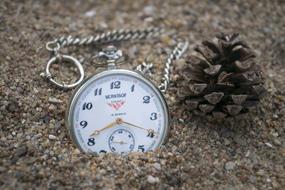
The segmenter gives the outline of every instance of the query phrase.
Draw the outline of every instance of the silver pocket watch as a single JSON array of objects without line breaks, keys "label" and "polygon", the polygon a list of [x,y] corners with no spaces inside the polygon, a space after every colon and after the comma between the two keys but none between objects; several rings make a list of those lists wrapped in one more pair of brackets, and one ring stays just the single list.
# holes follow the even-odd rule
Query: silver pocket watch
[{"label": "silver pocket watch", "polygon": [[[188,42],[179,42],[171,53],[165,63],[164,76],[160,85],[157,87],[145,76],[152,66],[151,64],[144,64],[138,66],[135,71],[117,68],[117,63],[123,56],[121,51],[110,45],[97,55],[98,57],[104,58],[107,65],[107,69],[84,80],[84,71],[80,62],[72,56],[66,55],[61,55],[59,52],[60,48],[72,45],[110,44],[114,42],[124,41],[136,39],[146,39],[150,37],[156,37],[160,35],[163,30],[156,28],[150,28],[142,30],[122,30],[109,32],[94,36],[83,38],[63,37],[47,43],[46,48],[56,55],[49,60],[44,75],[48,80],[57,86],[63,88],[77,88],[70,99],[66,113],[65,122],[71,137],[76,146],[82,151],[88,153],[105,153],[110,152],[122,154],[126,154],[130,152],[144,152],[158,148],[165,141],[169,128],[169,111],[163,93],[165,92],[170,81],[170,67],[173,61],[181,57],[188,47]],[[50,67],[54,62],[67,61],[73,64],[78,68],[80,75],[79,80],[72,84],[62,84],[55,81],[50,72]]]}]

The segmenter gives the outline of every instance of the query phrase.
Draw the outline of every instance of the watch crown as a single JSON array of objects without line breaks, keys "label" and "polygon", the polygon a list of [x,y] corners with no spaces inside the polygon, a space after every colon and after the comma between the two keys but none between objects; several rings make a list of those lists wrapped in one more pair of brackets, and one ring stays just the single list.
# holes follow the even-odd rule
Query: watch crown
[{"label": "watch crown", "polygon": [[123,52],[116,47],[112,45],[109,45],[96,55],[95,58],[99,58],[97,64],[100,65],[107,64],[108,66],[108,70],[112,69],[116,69],[116,65],[124,62],[125,61],[125,57],[123,56]]},{"label": "watch crown", "polygon": [[106,61],[113,61],[115,62],[123,56],[123,54],[121,50],[120,50],[116,47],[112,45],[109,45],[100,52],[99,51],[98,57],[104,58],[108,60]]}]

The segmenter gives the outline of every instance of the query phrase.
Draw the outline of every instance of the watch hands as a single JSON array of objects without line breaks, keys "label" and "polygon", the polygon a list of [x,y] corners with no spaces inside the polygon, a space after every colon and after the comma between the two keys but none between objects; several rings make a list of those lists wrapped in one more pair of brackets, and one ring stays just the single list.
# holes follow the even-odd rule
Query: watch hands
[{"label": "watch hands", "polygon": [[117,118],[116,121],[113,122],[102,128],[103,129],[96,130],[89,136],[92,137],[93,137],[97,135],[102,131],[108,128],[110,128],[116,125],[117,124],[121,124],[122,122],[120,118]]},{"label": "watch hands", "polygon": [[110,128],[118,124],[122,124],[123,123],[131,126],[134,127],[144,130],[146,130],[148,132],[148,136],[149,136],[153,137],[156,132],[152,129],[146,129],[142,127],[132,124],[128,122],[123,121],[121,118],[117,118],[115,121],[102,128],[103,129],[96,130],[89,136],[92,137],[93,137],[97,135],[102,131],[106,129]]},{"label": "watch hands", "polygon": [[[152,129],[146,129],[142,127],[132,124],[128,122],[123,121],[121,122],[131,126],[144,130],[145,130],[149,133],[147,134],[155,134],[156,132]],[[153,136],[155,135],[150,135]]]},{"label": "watch hands", "polygon": [[121,141],[112,141],[112,143],[123,144],[129,144],[127,142]]}]

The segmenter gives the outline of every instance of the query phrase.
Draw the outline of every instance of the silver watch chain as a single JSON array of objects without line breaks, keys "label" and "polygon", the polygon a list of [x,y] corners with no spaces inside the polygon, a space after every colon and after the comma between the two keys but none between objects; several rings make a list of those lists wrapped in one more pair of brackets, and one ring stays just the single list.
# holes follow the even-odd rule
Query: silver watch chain
[{"label": "silver watch chain", "polygon": [[[62,55],[58,52],[61,48],[69,46],[84,46],[94,44],[98,45],[131,40],[140,40],[160,36],[163,32],[163,30],[159,28],[146,28],[148,29],[134,30],[116,30],[100,34],[93,36],[88,36],[83,38],[68,36],[59,38],[49,42],[47,42],[46,47],[47,50],[53,53],[54,56],[48,61],[45,72],[40,75],[43,76],[49,80],[49,81],[57,86],[62,88],[67,89],[73,88],[82,82],[84,78],[84,71],[81,62],[71,56],[67,55]],[[50,68],[53,63],[63,61],[67,61],[74,64],[78,69],[80,73],[80,77],[75,83],[71,84],[60,83],[54,80],[50,72]],[[170,82],[170,78],[171,66],[174,60],[179,59],[184,53],[187,49],[189,44],[187,40],[186,42],[178,42],[176,46],[169,55],[168,55],[164,65],[163,76],[160,85],[158,86],[161,91],[165,93],[167,89]],[[99,53],[98,56],[107,58],[108,67],[115,66],[116,61],[122,57],[122,52],[113,46],[108,46],[108,48]],[[149,72],[153,65],[144,62],[136,67],[136,70],[146,75]]]}]

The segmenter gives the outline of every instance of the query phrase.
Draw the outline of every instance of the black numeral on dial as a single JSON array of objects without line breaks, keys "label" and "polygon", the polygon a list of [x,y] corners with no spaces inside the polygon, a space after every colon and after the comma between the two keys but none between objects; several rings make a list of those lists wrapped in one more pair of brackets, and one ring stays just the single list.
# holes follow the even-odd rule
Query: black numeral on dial
[{"label": "black numeral on dial", "polygon": [[95,138],[89,138],[87,144],[89,146],[94,146],[95,144]]},{"label": "black numeral on dial", "polygon": [[132,85],[131,90],[131,92],[134,92],[135,86],[136,85]]},{"label": "black numeral on dial", "polygon": [[155,135],[153,130],[150,130],[147,135],[147,137],[153,138]]},{"label": "black numeral on dial", "polygon": [[157,113],[153,112],[152,114],[151,112],[150,120],[156,120],[157,118]]},{"label": "black numeral on dial", "polygon": [[82,109],[83,110],[91,110],[93,106],[91,102],[87,103],[84,103]]},{"label": "black numeral on dial", "polygon": [[95,88],[94,94],[95,96],[103,94],[102,93],[102,88],[97,88],[96,90]]},{"label": "black numeral on dial", "polygon": [[144,145],[138,145],[138,150],[142,151],[140,152],[145,152],[145,150]]},{"label": "black numeral on dial", "polygon": [[87,127],[88,123],[87,121],[81,121],[80,124],[80,126],[84,127],[83,128]]},{"label": "black numeral on dial", "polygon": [[143,103],[147,104],[150,103],[150,96],[144,96],[143,99]]},{"label": "black numeral on dial", "polygon": [[121,82],[119,81],[114,81],[113,83],[112,81],[110,88],[113,89],[119,89],[121,84]]}]

